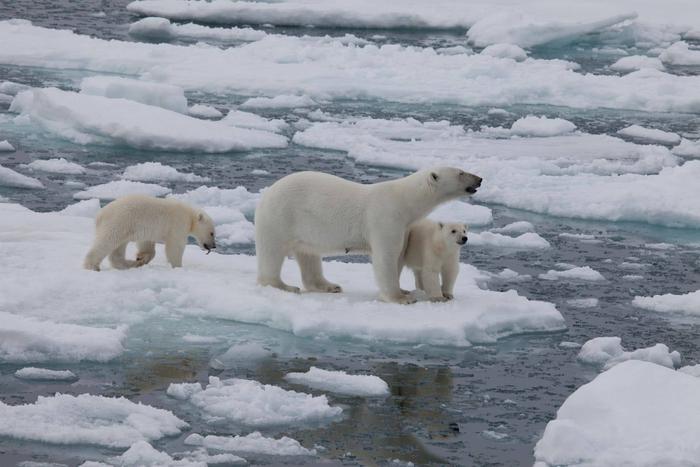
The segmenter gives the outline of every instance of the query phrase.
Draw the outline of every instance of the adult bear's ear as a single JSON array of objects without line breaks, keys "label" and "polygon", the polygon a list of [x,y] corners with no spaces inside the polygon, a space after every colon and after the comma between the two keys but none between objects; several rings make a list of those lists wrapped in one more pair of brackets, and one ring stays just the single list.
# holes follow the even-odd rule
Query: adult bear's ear
[{"label": "adult bear's ear", "polygon": [[204,220],[204,216],[203,213],[200,212],[198,216],[198,221],[201,222]]},{"label": "adult bear's ear", "polygon": [[439,177],[436,172],[431,172],[430,175],[431,179],[433,182],[437,182],[439,178]]},{"label": "adult bear's ear", "polygon": [[441,222],[438,223],[440,229],[442,229],[444,226],[445,225]]}]

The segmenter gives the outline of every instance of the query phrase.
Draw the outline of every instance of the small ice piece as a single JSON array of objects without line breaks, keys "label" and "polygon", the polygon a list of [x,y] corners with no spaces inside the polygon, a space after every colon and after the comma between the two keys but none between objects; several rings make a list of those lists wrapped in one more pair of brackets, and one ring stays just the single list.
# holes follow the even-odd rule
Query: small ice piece
[{"label": "small ice piece", "polygon": [[492,233],[493,232],[508,234],[514,234],[521,233],[534,232],[535,230],[534,226],[532,223],[525,221],[518,221],[506,225],[502,227],[491,229]]},{"label": "small ice piece", "polygon": [[291,383],[304,385],[316,389],[345,395],[365,397],[380,396],[385,396],[389,394],[389,387],[387,383],[379,377],[371,375],[350,375],[343,371],[332,371],[320,369],[316,367],[312,367],[305,373],[288,373],[284,378]]},{"label": "small ice piece", "polygon": [[14,152],[15,148],[6,140],[2,140],[1,142],[0,140],[0,152]]},{"label": "small ice piece", "polygon": [[204,436],[194,433],[188,436],[184,441],[185,445],[199,446],[213,450],[250,453],[280,456],[316,456],[316,449],[306,449],[297,441],[291,438],[284,436],[278,439],[265,437],[260,432],[256,431],[244,436],[240,435],[231,437],[210,435]]},{"label": "small ice piece", "polygon": [[262,169],[255,169],[251,171],[252,176],[253,175],[269,175],[270,173],[269,171]]},{"label": "small ice piece", "polygon": [[667,144],[671,144],[675,145],[681,143],[681,138],[678,134],[655,129],[646,128],[635,124],[619,130],[617,133],[621,135],[644,140],[649,141]]},{"label": "small ice piece", "polygon": [[511,115],[511,113],[504,109],[500,108],[490,108],[487,112],[488,115],[497,116],[501,116],[503,117]]},{"label": "small ice piece", "polygon": [[71,370],[55,370],[33,367],[26,367],[16,371],[14,374],[17,378],[28,380],[63,381],[68,381],[77,380],[78,378]]},{"label": "small ice piece", "polygon": [[648,310],[666,313],[681,313],[691,315],[700,315],[700,290],[694,292],[690,292],[685,294],[662,294],[649,297],[637,296],[633,299],[632,304],[637,307]]},{"label": "small ice piece", "polygon": [[166,41],[178,38],[186,38],[206,40],[207,39],[212,39],[220,41],[256,41],[262,39],[267,36],[267,33],[250,28],[228,27],[224,28],[218,27],[210,27],[193,23],[181,24],[173,24],[168,19],[159,17],[148,17],[131,24],[128,31],[131,36],[145,39]]},{"label": "small ice piece", "polygon": [[283,94],[272,97],[262,97],[250,98],[241,104],[240,108],[286,108],[307,107],[316,106],[319,104],[307,95],[291,95]]},{"label": "small ice piece", "polygon": [[671,250],[676,248],[676,245],[668,243],[662,242],[658,243],[648,243],[643,246],[646,248],[656,250]]},{"label": "small ice piece", "polygon": [[519,119],[511,125],[511,133],[518,136],[541,137],[550,137],[568,134],[572,132],[576,129],[576,125],[569,121],[561,118],[550,118],[543,116],[528,115]]},{"label": "small ice piece", "polygon": [[689,44],[684,41],[679,41],[670,46],[659,55],[660,60],[665,63],[673,65],[694,66],[700,66],[700,50],[690,49]]},{"label": "small ice piece", "polygon": [[43,189],[44,185],[37,179],[23,175],[9,168],[0,165],[0,186],[33,189]]},{"label": "small ice piece", "polygon": [[683,157],[692,158],[700,158],[700,140],[691,140],[684,138],[682,138],[679,144],[673,147],[671,151],[675,155]]},{"label": "small ice piece", "polygon": [[224,353],[213,358],[210,362],[210,367],[220,370],[252,365],[257,364],[260,360],[271,357],[274,354],[269,350],[258,343],[252,342],[248,342],[233,345]]},{"label": "small ice piece", "polygon": [[230,125],[242,128],[256,129],[278,133],[288,128],[289,126],[283,119],[268,119],[253,113],[237,110],[231,110],[220,122]]},{"label": "small ice piece", "polygon": [[523,281],[531,279],[531,276],[522,274],[508,268],[504,268],[501,272],[496,274],[492,273],[489,273],[490,277],[501,280],[512,281]]},{"label": "small ice piece", "polygon": [[571,299],[567,300],[567,304],[575,308],[593,308],[598,306],[599,300],[596,298],[580,298],[578,299]]},{"label": "small ice piece", "polygon": [[122,397],[116,398],[83,394],[76,396],[58,393],[49,397],[39,396],[35,404],[7,405],[0,401],[0,435],[17,439],[59,444],[95,445],[116,448],[126,448],[138,441],[149,441],[180,434],[188,425],[169,411],[134,402]]},{"label": "small ice piece", "polygon": [[171,189],[159,185],[132,181],[124,180],[118,180],[99,185],[92,186],[85,190],[74,194],[73,199],[82,200],[94,198],[105,200],[113,200],[127,195],[138,194],[157,197],[164,196],[170,193]]},{"label": "small ice piece", "polygon": [[606,370],[624,361],[631,360],[641,360],[650,362],[670,368],[680,366],[681,356],[678,351],[670,352],[668,346],[659,343],[650,347],[637,349],[633,351],[625,351],[621,344],[621,337],[598,337],[585,342],[578,355],[578,358],[581,362],[598,366]]},{"label": "small ice piece", "polygon": [[230,465],[233,464],[247,464],[246,460],[232,454],[223,454],[209,455],[203,450],[179,453],[181,457],[178,461],[165,452],[159,451],[146,441],[143,440],[134,442],[122,455],[106,459],[106,463],[87,461],[79,467],[196,467],[206,467],[207,465],[222,464]]},{"label": "small ice piece", "polygon": [[55,158],[51,159],[42,159],[36,160],[26,165],[31,169],[45,172],[62,174],[77,175],[84,174],[86,171],[84,167],[76,163],[68,161],[64,158]]},{"label": "small ice piece", "polygon": [[461,54],[468,55],[473,54],[473,50],[469,48],[459,45],[455,46],[437,48],[436,51],[437,53],[445,55],[463,55]]},{"label": "small ice piece", "polygon": [[186,342],[197,344],[203,344],[216,343],[222,340],[218,337],[214,336],[208,336],[192,334],[187,333],[181,338]]},{"label": "small ice piece", "polygon": [[207,422],[213,423],[222,422],[229,422],[256,427],[261,427],[324,421],[335,419],[342,413],[342,408],[330,406],[325,395],[313,396],[308,394],[285,390],[277,386],[265,385],[255,381],[234,378],[224,380],[211,376],[205,389],[198,383],[171,384],[167,391],[168,395],[188,402],[198,408]]},{"label": "small ice piece", "polygon": [[223,113],[214,107],[206,105],[200,104],[195,104],[188,108],[189,115],[196,117],[214,119],[223,117]]},{"label": "small ice piece", "polygon": [[468,224],[470,226],[490,224],[493,220],[492,210],[488,207],[459,201],[452,201],[439,206],[428,215],[428,218],[435,221],[450,222],[460,222]]},{"label": "small ice piece", "polygon": [[467,245],[476,246],[482,246],[500,248],[523,249],[545,249],[551,246],[548,241],[536,233],[532,232],[524,233],[516,237],[512,237],[487,231],[478,233],[468,233],[468,241]]},{"label": "small ice piece", "polygon": [[484,430],[482,433],[483,436],[490,439],[496,440],[500,440],[504,439],[508,437],[508,434],[494,431],[492,430]]},{"label": "small ice piece", "polygon": [[94,76],[83,79],[80,85],[82,95],[86,94],[111,98],[120,98],[127,99],[148,105],[155,106],[181,113],[188,113],[187,101],[182,88],[173,85],[113,76]]},{"label": "small ice piece", "polygon": [[700,364],[694,364],[696,365],[692,365],[684,366],[678,369],[678,371],[696,377],[700,377]]},{"label": "small ice piece", "polygon": [[644,276],[640,275],[623,275],[622,278],[624,280],[632,281],[636,281],[643,280],[644,278]]},{"label": "small ice piece", "polygon": [[570,239],[575,239],[584,241],[585,240],[594,240],[596,239],[594,235],[589,234],[575,233],[564,232],[559,234],[559,237]]},{"label": "small ice piece", "polygon": [[22,91],[26,90],[30,88],[30,86],[23,84],[15,82],[9,81],[0,82],[0,93],[1,93],[13,96]]},{"label": "small ice piece", "polygon": [[96,197],[91,199],[83,200],[68,206],[57,213],[68,216],[95,218],[101,207],[100,201]]},{"label": "small ice piece", "polygon": [[593,281],[601,281],[605,280],[604,276],[594,269],[588,266],[584,266],[582,267],[577,267],[565,270],[564,271],[550,270],[538,276],[540,279],[549,280],[570,280]]},{"label": "small ice piece", "polygon": [[581,346],[581,344],[576,342],[568,341],[563,341],[559,343],[559,347],[564,348],[580,348]]},{"label": "small ice piece", "polygon": [[527,53],[520,47],[516,45],[503,43],[499,44],[494,44],[488,46],[481,51],[481,54],[497,58],[503,58],[512,59],[516,61],[521,61],[527,59]]},{"label": "small ice piece", "polygon": [[664,66],[660,59],[656,57],[652,57],[635,55],[621,58],[611,65],[610,68],[615,71],[625,72],[634,71],[646,68],[649,68],[659,70],[664,70]]},{"label": "small ice piece", "polygon": [[209,181],[209,178],[190,173],[181,172],[173,167],[157,162],[146,162],[127,167],[122,175],[122,179],[143,182],[156,182],[160,181],[171,182],[204,182]]}]

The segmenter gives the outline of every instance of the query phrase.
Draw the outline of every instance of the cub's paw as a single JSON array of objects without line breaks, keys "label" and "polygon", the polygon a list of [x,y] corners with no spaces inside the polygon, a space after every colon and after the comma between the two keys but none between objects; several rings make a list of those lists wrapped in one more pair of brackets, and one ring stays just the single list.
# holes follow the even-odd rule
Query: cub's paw
[{"label": "cub's paw", "polygon": [[433,302],[445,302],[449,300],[447,297],[442,296],[439,296],[435,297],[430,297],[430,301]]},{"label": "cub's paw", "polygon": [[454,295],[450,293],[443,293],[443,297],[447,300],[452,300],[454,299]]}]

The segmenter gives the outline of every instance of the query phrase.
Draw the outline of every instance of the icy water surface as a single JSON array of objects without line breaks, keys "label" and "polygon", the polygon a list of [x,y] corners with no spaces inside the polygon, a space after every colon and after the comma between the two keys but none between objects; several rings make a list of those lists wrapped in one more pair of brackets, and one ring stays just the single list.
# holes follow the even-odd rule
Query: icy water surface
[{"label": "icy water surface", "polygon": [[[164,393],[170,382],[206,381],[209,376],[248,378],[316,394],[324,393],[287,383],[282,376],[291,371],[306,371],[310,366],[378,375],[390,385],[391,395],[386,398],[329,396],[333,404],[344,407],[342,419],[324,424],[261,430],[267,435],[288,435],[310,448],[316,446],[320,457],[245,456],[253,464],[389,465],[394,461],[424,465],[533,465],[533,447],[563,401],[578,387],[594,378],[597,370],[576,362],[577,349],[558,346],[564,341],[581,343],[598,336],[619,336],[628,350],[663,343],[682,354],[685,365],[700,361],[698,320],[662,315],[631,306],[633,297],[696,291],[700,282],[700,231],[693,229],[675,229],[639,223],[572,220],[491,205],[495,228],[520,220],[531,222],[552,247],[544,250],[508,250],[466,246],[461,260],[495,274],[507,268],[533,277],[526,281],[491,280],[488,287],[494,290],[514,289],[529,299],[553,302],[566,320],[567,331],[509,337],[495,343],[462,348],[299,337],[267,327],[207,318],[181,317],[165,321],[148,319],[130,328],[123,355],[111,362],[56,365],[73,370],[81,379],[71,383],[41,383],[18,380],[12,374],[24,365],[0,363],[0,401],[9,404],[31,403],[40,395],[87,393],[120,396],[170,410],[191,425],[191,432],[203,434],[239,434],[240,426],[212,426]],[[88,186],[109,182],[126,167],[140,162],[155,161],[211,178],[206,184],[230,189],[240,185],[255,193],[290,172],[309,169],[328,172],[359,182],[377,182],[406,174],[404,170],[360,164],[343,152],[310,148],[291,143],[288,148],[217,154],[138,150],[124,146],[73,144],[29,125],[14,125],[7,103],[0,103],[0,138],[19,143],[16,152],[0,154],[0,164],[15,169],[38,158],[63,157],[87,167],[91,162],[109,162],[112,166],[93,166],[84,175],[32,174],[46,186],[46,190],[27,190],[0,186],[0,196],[37,211],[56,211],[74,203],[75,187],[64,183],[69,180]],[[340,117],[413,118],[422,121],[443,119],[476,131],[483,125],[509,127],[516,119],[531,113],[566,118],[588,133],[613,135],[620,129],[635,123],[690,136],[700,134],[700,118],[697,114],[640,112],[609,109],[586,110],[533,105],[508,106],[508,115],[487,115],[489,106],[427,105],[390,103],[371,100],[337,100],[323,106],[324,113]],[[0,19],[23,18],[45,27],[69,29],[107,39],[133,40],[127,34],[128,24],[139,18],[125,11],[127,0],[67,2],[19,0],[0,3]],[[0,465],[14,465],[23,461],[53,462],[73,466],[90,459],[119,455],[123,451],[89,446],[59,446],[0,437]],[[395,43],[425,47],[448,47],[464,44],[464,32],[379,31],[275,28],[274,33],[297,35],[351,34],[378,43]],[[580,63],[584,71],[612,73],[606,67],[620,56],[599,52],[610,39],[593,35],[572,44],[556,44],[533,49],[534,58],[562,58]],[[76,89],[87,71],[0,65],[0,81],[10,80],[36,86]],[[210,362],[236,342],[257,342],[274,352],[262,360],[215,369]],[[559,263],[591,266],[607,279],[603,282],[542,281],[536,278]],[[189,103],[206,103],[225,110],[241,103],[246,96],[188,91]],[[298,124],[308,110],[254,109],[259,114]],[[172,454],[189,449],[182,443],[189,433],[153,442],[154,447]],[[217,343],[197,344],[181,340],[187,334],[218,336]],[[575,308],[566,302],[575,298],[598,298],[597,307]],[[180,193],[197,188],[201,183],[161,183]],[[253,254],[253,245],[229,245],[220,252]],[[594,242],[564,236],[560,233],[593,235]],[[670,249],[651,249],[644,245],[663,242],[675,245]],[[677,68],[678,74],[697,74],[697,68]],[[293,126],[284,133],[291,138],[296,130]]]}]

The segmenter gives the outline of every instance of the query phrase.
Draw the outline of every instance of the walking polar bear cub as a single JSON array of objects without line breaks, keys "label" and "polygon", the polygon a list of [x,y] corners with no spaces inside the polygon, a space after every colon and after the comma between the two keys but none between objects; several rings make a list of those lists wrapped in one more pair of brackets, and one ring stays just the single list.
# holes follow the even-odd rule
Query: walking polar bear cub
[{"label": "walking polar bear cub", "polygon": [[[188,236],[194,237],[201,248],[208,250],[216,248],[214,224],[211,218],[204,212],[185,203],[172,199],[161,199],[139,195],[130,195],[113,201],[100,210],[96,218],[95,240],[84,261],[84,268],[98,271],[102,261],[107,255],[114,269],[124,269],[142,266],[149,263],[155,257],[155,243],[165,243],[165,250],[168,261],[172,267],[180,267]],[[133,241],[138,243],[138,251],[136,260],[126,260],[125,255],[127,244]]]},{"label": "walking polar bear cub", "polygon": [[286,256],[294,255],[300,267],[303,285],[307,291],[328,292],[342,292],[341,287],[329,281],[323,276],[321,259],[323,255],[341,254],[350,252],[370,254],[377,284],[383,300],[400,303],[412,303],[416,300],[403,292],[399,285],[400,259],[405,247],[409,226],[446,201],[475,193],[482,178],[452,167],[438,167],[420,171],[400,179],[366,185],[351,182],[332,175],[316,172],[298,172],[282,178],[265,191],[256,210],[255,219],[258,268],[258,284],[299,293],[299,288],[285,284],[280,277],[281,267]]}]

